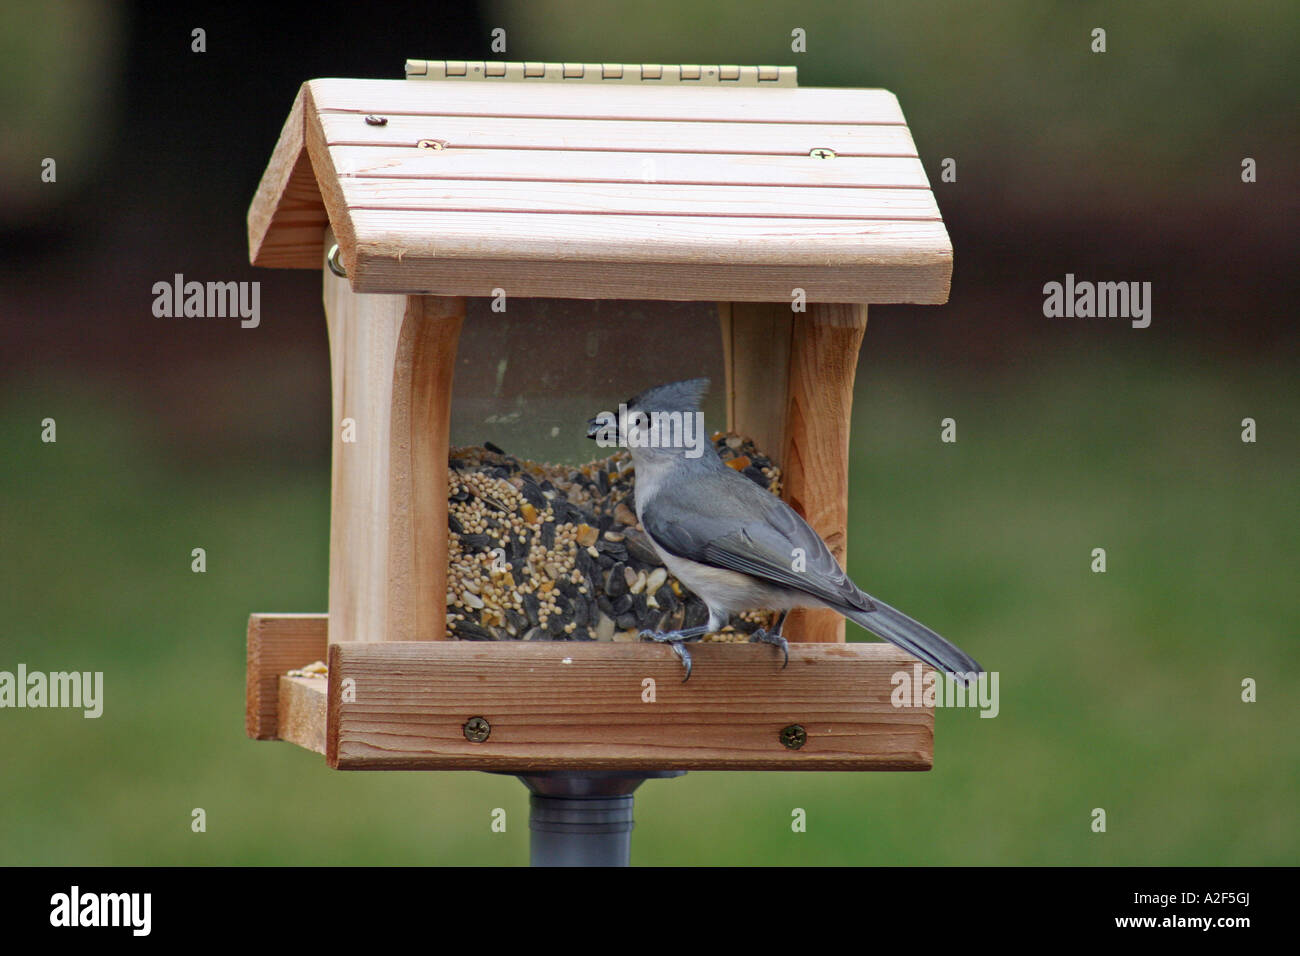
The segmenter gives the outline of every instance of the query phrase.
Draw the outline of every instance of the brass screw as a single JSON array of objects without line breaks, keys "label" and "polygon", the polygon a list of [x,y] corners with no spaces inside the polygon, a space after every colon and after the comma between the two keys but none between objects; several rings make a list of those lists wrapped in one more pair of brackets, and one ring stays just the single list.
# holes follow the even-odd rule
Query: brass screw
[{"label": "brass screw", "polygon": [[807,732],[801,725],[793,724],[784,728],[780,733],[779,738],[781,742],[787,749],[796,750],[802,748],[807,741]]},{"label": "brass screw", "polygon": [[809,154],[810,158],[825,159],[835,158],[836,154],[834,150],[822,147],[818,147],[811,150]]},{"label": "brass screw", "polygon": [[366,124],[379,127],[386,126],[389,118],[375,115],[367,115],[365,119]]},{"label": "brass screw", "polygon": [[441,150],[445,148],[446,142],[441,140],[433,139],[421,139],[416,143],[417,148],[428,150]]},{"label": "brass screw", "polygon": [[463,733],[467,740],[474,743],[481,743],[487,740],[491,730],[489,722],[481,717],[472,717],[463,725]]}]

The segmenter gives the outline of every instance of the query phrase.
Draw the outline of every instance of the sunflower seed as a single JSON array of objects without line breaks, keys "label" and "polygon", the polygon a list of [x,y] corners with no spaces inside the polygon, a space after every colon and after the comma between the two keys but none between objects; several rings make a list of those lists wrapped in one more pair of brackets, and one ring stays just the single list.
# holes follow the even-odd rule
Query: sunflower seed
[{"label": "sunflower seed", "polygon": [[626,565],[616,562],[610,569],[605,585],[605,592],[612,598],[617,598],[627,592],[627,581],[625,575]]}]

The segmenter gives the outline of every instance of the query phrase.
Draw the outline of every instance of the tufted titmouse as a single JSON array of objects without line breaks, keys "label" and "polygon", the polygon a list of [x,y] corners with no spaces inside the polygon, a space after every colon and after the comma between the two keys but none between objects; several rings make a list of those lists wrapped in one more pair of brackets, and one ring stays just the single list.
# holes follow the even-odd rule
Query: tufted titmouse
[{"label": "tufted titmouse", "polygon": [[819,535],[787,504],[723,463],[707,439],[699,406],[710,380],[701,378],[654,387],[625,402],[618,416],[606,412],[588,422],[588,437],[629,448],[635,472],[636,514],[654,547],[670,571],[708,606],[710,616],[706,625],[668,632],[641,631],[642,638],[670,644],[691,676],[691,657],[684,644],[724,627],[731,613],[762,608],[781,612],[773,631],[757,630],[750,639],[779,646],[788,665],[788,643],[780,634],[787,612],[794,607],[829,608],[932,665],[967,681],[983,671],[976,661],[930,629],[862,591],[846,576]]}]

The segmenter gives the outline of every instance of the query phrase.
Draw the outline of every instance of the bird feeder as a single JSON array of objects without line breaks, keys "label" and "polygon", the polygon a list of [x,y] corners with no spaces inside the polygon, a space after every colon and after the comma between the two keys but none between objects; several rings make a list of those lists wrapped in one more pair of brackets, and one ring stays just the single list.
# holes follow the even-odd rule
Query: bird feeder
[{"label": "bird feeder", "polygon": [[[452,382],[467,297],[556,298],[715,303],[724,361],[727,427],[766,448],[783,470],[783,493],[844,563],[848,513],[848,439],[855,370],[870,303],[942,304],[948,297],[952,255],[948,235],[896,98],[883,89],[798,88],[794,68],[407,61],[407,80],[317,79],[301,86],[248,213],[250,259],[257,266],[321,270],[332,371],[333,450],[328,614],[253,614],[248,631],[247,732],[256,739],[282,739],[323,754],[330,768],[349,770],[481,770],[523,775],[542,800],[557,794],[555,779],[581,778],[585,797],[622,796],[647,775],[690,770],[926,770],[932,765],[933,709],[891,705],[892,676],[916,660],[888,643],[845,643],[844,619],[830,611],[794,611],[784,629],[792,645],[787,669],[769,646],[698,644],[693,678],[684,684],[672,649],[655,643],[458,641],[447,639],[448,461]],[[316,659],[328,662],[328,678],[285,675]],[[684,351],[680,378],[696,374]],[[356,426],[353,442],[342,437],[345,419]]]}]

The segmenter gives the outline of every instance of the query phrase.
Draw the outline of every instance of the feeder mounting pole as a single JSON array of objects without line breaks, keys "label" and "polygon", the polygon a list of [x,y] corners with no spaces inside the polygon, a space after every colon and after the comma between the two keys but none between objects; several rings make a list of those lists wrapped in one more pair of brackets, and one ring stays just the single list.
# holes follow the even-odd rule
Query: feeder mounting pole
[{"label": "feeder mounting pole", "polygon": [[544,771],[518,776],[530,791],[530,865],[536,867],[565,866],[627,866],[630,862],[631,833],[633,826],[633,793],[644,780],[684,776],[685,771],[666,771],[596,772]]}]

